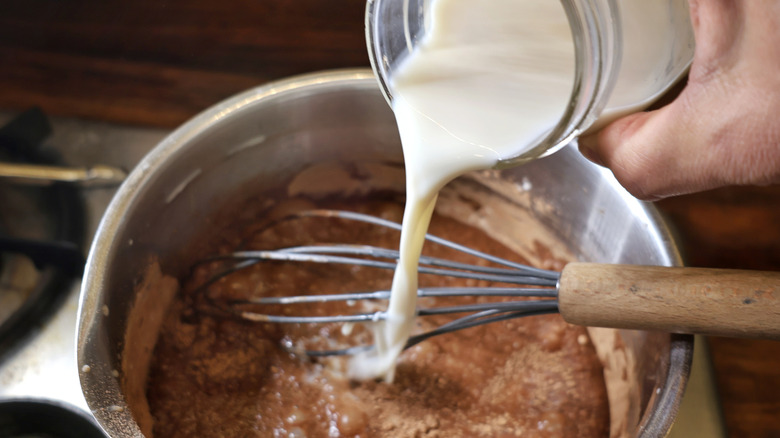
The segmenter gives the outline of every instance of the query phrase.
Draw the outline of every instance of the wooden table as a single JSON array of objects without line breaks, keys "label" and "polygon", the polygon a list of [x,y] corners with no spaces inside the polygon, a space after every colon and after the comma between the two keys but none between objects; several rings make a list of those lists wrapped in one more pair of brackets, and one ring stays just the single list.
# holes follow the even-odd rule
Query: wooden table
[{"label": "wooden table", "polygon": [[[679,243],[687,264],[693,266],[771,270],[780,271],[780,186],[766,187],[733,187],[663,200],[656,203],[676,230]],[[729,435],[735,437],[780,437],[780,342],[719,338],[709,338],[710,349],[724,417]]]},{"label": "wooden table", "polygon": [[[368,66],[363,29],[364,0],[138,0],[132,1],[26,0],[4,3],[0,25],[0,109],[21,110],[36,104],[52,115],[71,116],[171,128],[227,96],[277,78],[329,68]],[[780,187],[750,188],[729,188],[666,200],[657,204],[676,229],[688,264],[694,266],[780,270]],[[733,437],[780,437],[780,343],[716,338],[710,339],[716,378],[728,430]]]}]

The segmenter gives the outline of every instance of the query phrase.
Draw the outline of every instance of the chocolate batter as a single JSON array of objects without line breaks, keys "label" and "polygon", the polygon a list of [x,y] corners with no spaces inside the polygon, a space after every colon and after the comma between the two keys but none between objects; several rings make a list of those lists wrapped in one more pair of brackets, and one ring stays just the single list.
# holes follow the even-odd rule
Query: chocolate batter
[{"label": "chocolate batter", "polygon": [[[602,367],[584,328],[569,325],[556,315],[524,318],[475,328],[433,338],[407,350],[399,362],[394,382],[352,382],[344,377],[344,359],[312,360],[286,351],[281,345],[310,348],[333,348],[370,342],[370,331],[358,325],[347,335],[340,325],[299,326],[252,323],[229,316],[221,308],[229,299],[263,295],[290,295],[388,289],[392,273],[369,268],[346,266],[266,262],[223,278],[204,292],[196,292],[198,286],[225,266],[216,262],[199,266],[185,282],[163,325],[151,366],[147,392],[156,437],[469,437],[605,437],[609,430],[608,405]],[[300,219],[271,225],[260,223],[241,232],[240,238],[226,240],[212,253],[229,252],[237,248],[258,249],[326,242],[349,242],[396,248],[399,233],[363,224],[331,219]],[[492,254],[521,262],[516,255],[475,228],[435,215],[429,232]],[[243,308],[249,310],[313,315],[367,311],[384,306],[385,302],[286,307]],[[359,202],[361,211],[400,222],[402,207],[394,202]],[[424,254],[475,262],[469,257],[428,242]],[[421,286],[464,285],[464,281],[422,275]],[[450,320],[453,316],[419,317],[419,330],[424,331]],[[472,298],[437,299],[440,305],[476,300]],[[549,258],[544,267],[560,266],[563,262]],[[433,299],[424,299],[421,306],[433,305]]]}]

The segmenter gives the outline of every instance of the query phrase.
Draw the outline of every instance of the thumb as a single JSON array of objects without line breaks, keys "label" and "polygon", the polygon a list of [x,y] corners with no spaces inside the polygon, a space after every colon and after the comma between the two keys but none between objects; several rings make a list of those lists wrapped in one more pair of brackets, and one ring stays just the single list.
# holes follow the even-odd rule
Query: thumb
[{"label": "thumb", "polygon": [[629,115],[616,120],[597,133],[581,137],[579,141],[580,150],[585,157],[612,170],[617,180],[631,193],[640,199],[655,200],[669,196],[703,190],[710,187],[705,170],[701,168],[699,158],[701,153],[707,153],[705,141],[695,135],[696,121],[690,118],[691,112],[685,110],[684,96],[680,96],[675,101],[657,110]]}]

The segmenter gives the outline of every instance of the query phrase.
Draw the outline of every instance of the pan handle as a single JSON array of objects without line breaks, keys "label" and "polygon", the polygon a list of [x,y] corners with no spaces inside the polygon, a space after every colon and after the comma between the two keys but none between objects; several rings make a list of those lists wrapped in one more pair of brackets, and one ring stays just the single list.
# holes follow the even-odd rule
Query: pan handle
[{"label": "pan handle", "polygon": [[81,168],[73,167],[36,165],[0,162],[0,178],[9,178],[18,183],[40,185],[47,185],[58,182],[73,183],[87,187],[102,187],[119,185],[126,178],[127,174],[123,169],[102,165]]}]

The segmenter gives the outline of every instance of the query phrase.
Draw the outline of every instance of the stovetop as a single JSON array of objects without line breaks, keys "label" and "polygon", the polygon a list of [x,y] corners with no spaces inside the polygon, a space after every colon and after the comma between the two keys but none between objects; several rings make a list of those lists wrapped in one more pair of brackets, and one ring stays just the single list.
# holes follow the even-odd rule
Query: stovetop
[{"label": "stovetop", "polygon": [[[62,285],[66,290],[64,299],[53,315],[46,319],[43,325],[35,327],[25,340],[0,362],[0,401],[11,399],[41,399],[64,403],[86,411],[87,405],[82,394],[76,370],[75,335],[80,282],[77,278]],[[105,164],[130,170],[156,144],[166,135],[168,131],[114,125],[70,119],[66,120],[52,120],[53,134],[45,141],[45,145],[59,151],[63,164],[71,166],[91,166],[97,164]],[[103,213],[115,192],[117,187],[78,188],[83,199],[85,214],[85,231],[83,247],[88,248]],[[11,120],[14,114],[0,112],[0,127]]]},{"label": "stovetop", "polygon": [[[75,338],[80,281],[77,279],[63,286],[68,289],[64,301],[54,314],[8,357],[0,361],[0,401],[19,398],[49,400],[88,412],[88,408],[81,391],[76,365]],[[131,170],[168,132],[164,130],[126,126],[71,119],[53,119],[53,133],[46,142],[60,153],[64,164],[75,166],[109,165]],[[698,337],[692,373],[679,417],[670,437],[694,436],[725,437],[715,392],[709,359],[704,340]],[[116,190],[110,187],[80,188],[85,210],[85,225],[84,248],[88,248],[103,214]],[[0,127],[12,118],[13,114],[0,112]]]}]

